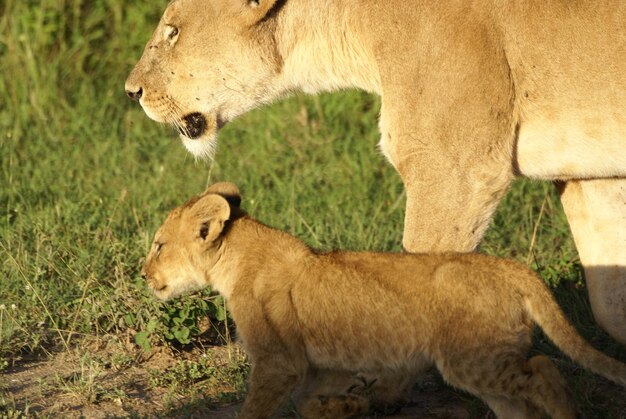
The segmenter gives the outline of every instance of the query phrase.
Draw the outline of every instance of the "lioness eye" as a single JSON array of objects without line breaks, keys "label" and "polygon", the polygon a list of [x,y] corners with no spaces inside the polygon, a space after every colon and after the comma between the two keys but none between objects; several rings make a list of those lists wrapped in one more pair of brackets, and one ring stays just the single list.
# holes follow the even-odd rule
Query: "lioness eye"
[{"label": "lioness eye", "polygon": [[169,31],[167,35],[169,40],[173,40],[179,33],[179,32],[178,28],[174,27],[169,27]]}]

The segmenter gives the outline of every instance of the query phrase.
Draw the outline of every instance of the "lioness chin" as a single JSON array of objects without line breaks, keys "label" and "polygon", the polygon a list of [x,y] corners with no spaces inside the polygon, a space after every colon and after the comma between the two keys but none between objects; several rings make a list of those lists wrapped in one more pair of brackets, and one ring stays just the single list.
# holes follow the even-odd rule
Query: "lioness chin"
[{"label": "lioness chin", "polygon": [[385,370],[401,374],[416,374],[425,367],[435,365],[448,383],[482,398],[500,418],[539,417],[543,410],[554,418],[576,418],[576,410],[558,371],[544,355],[527,359],[534,323],[565,353],[581,365],[626,387],[626,366],[592,348],[575,332],[540,279],[530,270],[516,262],[475,254],[408,254],[343,252],[317,253],[293,237],[255,221],[239,208],[240,198],[236,185],[219,182],[171,213],[158,231],[141,273],[158,297],[165,300],[209,285],[226,297],[243,346],[252,360],[249,392],[241,411],[240,418],[269,418],[293,392],[297,393],[297,408],[302,416],[310,418],[339,418],[362,414],[368,410],[367,399],[346,389],[344,394],[326,394],[317,385],[325,374],[366,374]]}]

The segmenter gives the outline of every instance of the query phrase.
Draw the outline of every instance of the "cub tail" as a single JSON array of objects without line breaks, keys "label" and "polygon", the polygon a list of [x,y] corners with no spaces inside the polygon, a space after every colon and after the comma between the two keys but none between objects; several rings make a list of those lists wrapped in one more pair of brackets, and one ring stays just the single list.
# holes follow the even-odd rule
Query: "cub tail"
[{"label": "cub tail", "polygon": [[626,387],[626,364],[612,358],[595,349],[579,335],[559,307],[550,291],[536,274],[529,270],[532,276],[532,281],[523,281],[524,289],[520,289],[524,296],[525,307],[528,314],[541,328],[557,347],[574,361],[587,369],[612,381]]}]

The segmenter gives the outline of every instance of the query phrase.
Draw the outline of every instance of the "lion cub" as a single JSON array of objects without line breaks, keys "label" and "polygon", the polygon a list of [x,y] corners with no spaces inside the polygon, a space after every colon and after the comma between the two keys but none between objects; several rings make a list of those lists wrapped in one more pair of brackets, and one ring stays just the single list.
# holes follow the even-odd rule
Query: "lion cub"
[{"label": "lion cub", "polygon": [[544,355],[526,359],[535,322],[558,347],[581,365],[613,381],[626,386],[626,366],[592,348],[573,329],[540,279],[526,267],[512,261],[474,254],[408,254],[344,252],[316,253],[296,238],[255,221],[239,208],[240,198],[236,185],[219,182],[171,213],[158,231],[141,273],[157,296],[164,300],[211,285],[226,298],[243,345],[252,362],[249,391],[239,417],[246,418],[268,418],[296,391],[298,395],[297,408],[304,418],[339,418],[363,414],[368,410],[367,399],[353,394],[324,394],[316,387],[321,375],[343,371],[347,374],[412,373],[434,364],[448,383],[481,397],[500,418],[540,416],[543,409],[554,418],[574,418],[577,414],[559,372]]}]

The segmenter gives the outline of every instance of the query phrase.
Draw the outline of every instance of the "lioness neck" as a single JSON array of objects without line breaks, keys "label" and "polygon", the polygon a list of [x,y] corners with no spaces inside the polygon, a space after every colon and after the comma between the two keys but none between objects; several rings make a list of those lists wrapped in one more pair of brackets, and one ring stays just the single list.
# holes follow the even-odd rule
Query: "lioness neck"
[{"label": "lioness neck", "polygon": [[314,93],[349,88],[360,88],[370,92],[381,93],[379,69],[371,64],[375,61],[370,47],[361,36],[362,31],[355,29],[365,23],[360,15],[358,2],[350,1],[339,2],[335,0],[289,0],[282,8],[277,16],[276,37],[278,49],[283,59],[282,77],[285,90],[301,90],[307,93]]},{"label": "lioness neck", "polygon": [[271,261],[290,261],[295,265],[303,263],[304,259],[312,255],[312,251],[300,240],[288,234],[262,224],[251,218],[246,216],[233,221],[224,235],[220,248],[218,260],[208,274],[211,286],[223,296],[226,300],[230,299],[233,290],[241,280],[250,281],[263,272],[275,265]]}]

